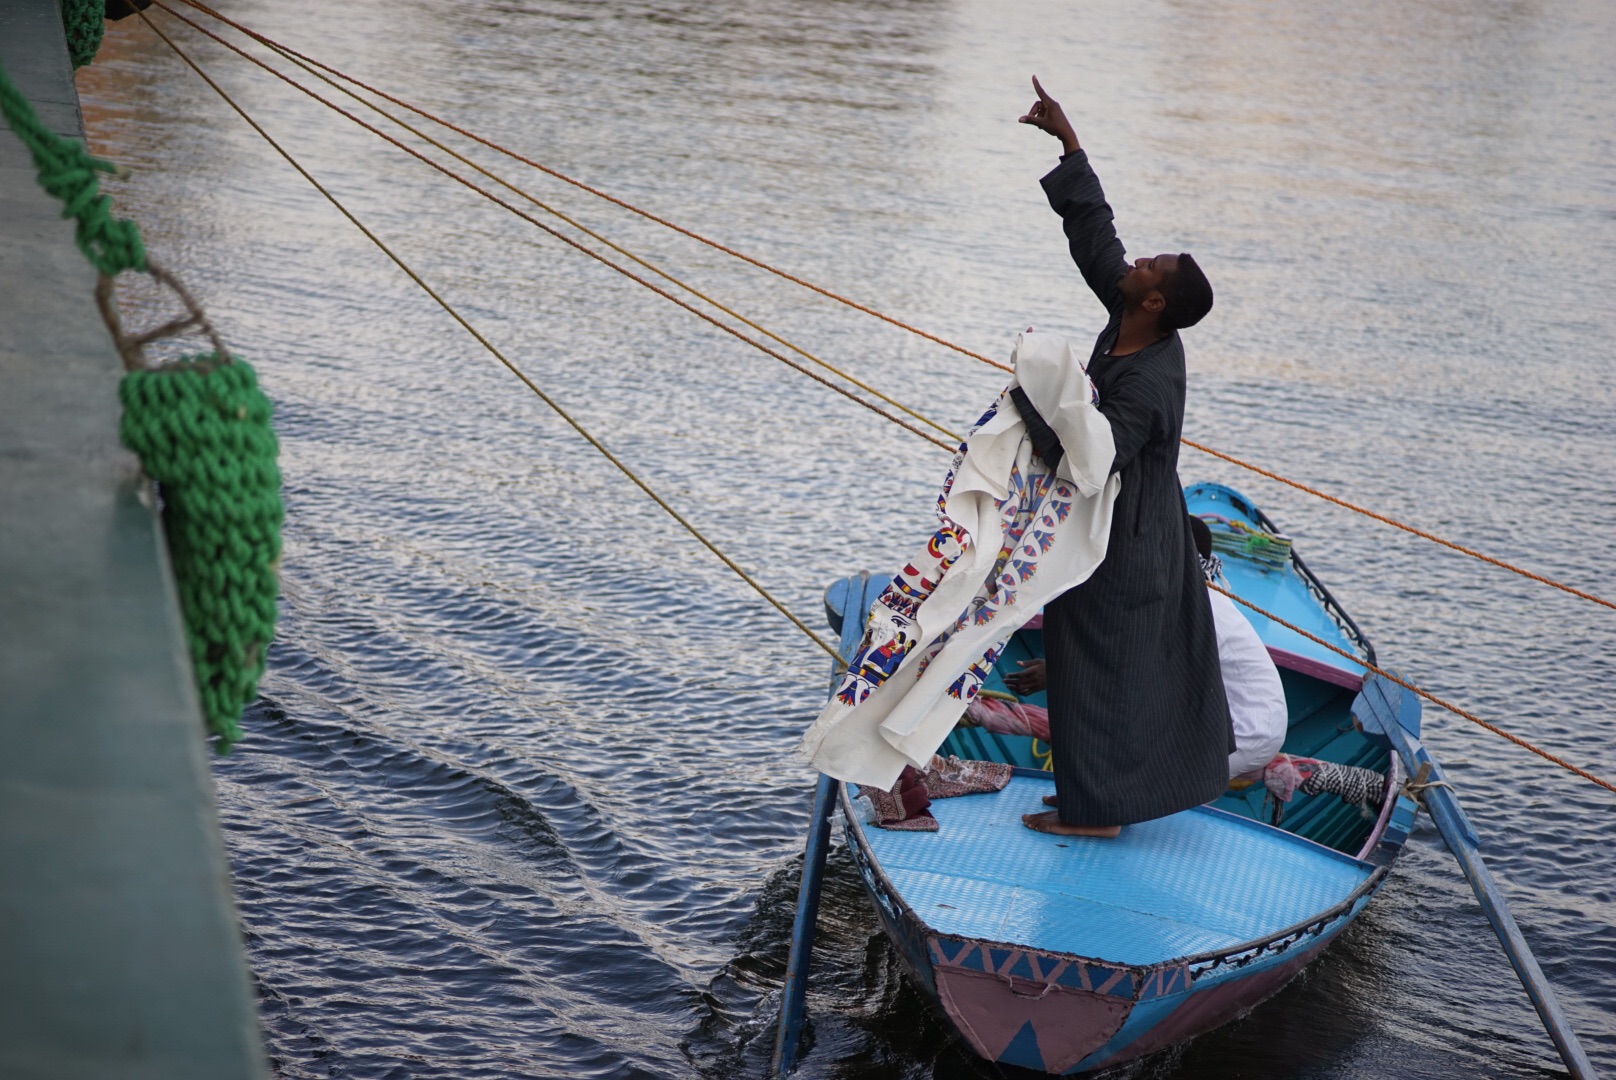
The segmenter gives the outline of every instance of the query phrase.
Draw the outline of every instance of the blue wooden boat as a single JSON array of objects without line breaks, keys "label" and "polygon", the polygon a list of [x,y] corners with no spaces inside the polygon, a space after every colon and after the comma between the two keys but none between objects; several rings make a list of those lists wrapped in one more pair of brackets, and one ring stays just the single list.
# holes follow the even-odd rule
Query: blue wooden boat
[{"label": "blue wooden boat", "polygon": [[[977,1054],[990,1061],[1061,1074],[1081,1073],[1137,1058],[1212,1029],[1249,1010],[1287,984],[1353,920],[1381,887],[1413,824],[1417,805],[1403,794],[1399,761],[1384,733],[1390,727],[1418,736],[1419,699],[1350,662],[1269,619],[1247,612],[1280,669],[1290,713],[1285,752],[1376,769],[1388,777],[1384,802],[1370,815],[1332,795],[1296,796],[1276,827],[1260,784],[1170,817],[1127,827],[1115,841],[1036,834],[1019,823],[1053,788],[1045,748],[1030,738],[957,727],[941,752],[1019,766],[1004,791],[933,802],[938,833],[887,831],[860,823],[854,785],[844,785],[840,802],[850,851],[879,918],[912,977]],[[1204,482],[1185,489],[1188,508],[1212,524],[1229,591],[1373,663],[1372,646],[1301,559],[1271,538],[1280,532],[1251,501],[1230,488]],[[856,644],[861,626],[843,626],[842,612],[866,613],[885,580],[864,574],[835,583],[827,592],[827,610],[844,639]],[[1012,673],[1017,660],[1042,655],[1041,630],[1021,630],[1000,661]],[[997,673],[987,688],[1005,690]]]}]

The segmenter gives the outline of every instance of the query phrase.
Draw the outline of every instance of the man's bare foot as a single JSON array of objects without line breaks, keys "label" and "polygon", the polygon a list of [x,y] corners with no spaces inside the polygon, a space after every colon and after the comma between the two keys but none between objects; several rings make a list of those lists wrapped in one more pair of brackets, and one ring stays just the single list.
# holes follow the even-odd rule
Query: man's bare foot
[{"label": "man's bare foot", "polygon": [[1042,803],[1047,806],[1054,807],[1058,806],[1058,801],[1057,796],[1050,794],[1042,797]]},{"label": "man's bare foot", "polygon": [[1054,810],[1039,813],[1023,815],[1022,820],[1025,826],[1036,831],[1055,835],[1103,838],[1116,838],[1120,833],[1120,826],[1079,826],[1062,823]]}]

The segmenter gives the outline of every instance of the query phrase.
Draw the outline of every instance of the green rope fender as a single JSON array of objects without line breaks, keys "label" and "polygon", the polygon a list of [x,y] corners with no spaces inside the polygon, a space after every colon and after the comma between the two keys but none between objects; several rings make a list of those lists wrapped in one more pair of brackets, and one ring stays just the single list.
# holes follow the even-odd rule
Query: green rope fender
[{"label": "green rope fender", "polygon": [[[133,222],[112,218],[110,199],[99,191],[97,172],[114,172],[114,166],[87,153],[82,144],[46,129],[25,97],[0,68],[0,114],[31,153],[42,188],[64,203],[64,217],[75,219],[77,245],[102,276],[96,296],[128,371],[118,389],[124,410],[119,435],[160,488],[167,536],[203,713],[223,752],[242,736],[238,720],[243,706],[254,698],[276,621],[283,510],[271,405],[249,365],[228,355],[200,308],[180,283],[147,259],[139,232]],[[122,333],[111,281],[121,270],[144,270],[178,294],[190,314],[140,336]],[[152,368],[146,365],[143,346],[191,328],[201,328],[215,343],[215,352]],[[74,19],[89,9],[79,0],[64,0],[63,12],[71,37]],[[94,4],[96,37],[99,42],[101,2]]]},{"label": "green rope fender", "polygon": [[238,721],[243,706],[255,698],[276,620],[283,509],[279,494],[278,443],[271,424],[272,404],[259,389],[252,366],[236,358],[221,364],[214,353],[127,374],[118,389],[124,409],[120,431],[123,444],[138,455],[146,472],[161,486],[164,520],[203,711],[224,752],[242,736]]},{"label": "green rope fender", "polygon": [[105,11],[105,0],[60,0],[61,13],[71,59],[75,68],[87,65],[94,59],[103,38]]}]

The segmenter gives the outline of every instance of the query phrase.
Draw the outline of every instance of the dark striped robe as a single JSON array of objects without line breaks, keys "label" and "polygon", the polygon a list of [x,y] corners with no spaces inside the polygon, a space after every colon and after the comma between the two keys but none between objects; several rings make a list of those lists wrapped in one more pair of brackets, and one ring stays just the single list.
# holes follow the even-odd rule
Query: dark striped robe
[{"label": "dark striped robe", "polygon": [[1060,820],[1075,825],[1124,825],[1160,817],[1215,799],[1225,790],[1232,731],[1221,677],[1213,618],[1191,537],[1177,466],[1186,384],[1184,351],[1177,333],[1127,357],[1106,355],[1119,329],[1124,304],[1118,284],[1127,267],[1110,208],[1083,150],[1069,155],[1041,181],[1052,206],[1061,215],[1076,265],[1111,316],[1095,345],[1087,371],[1099,390],[1098,410],[1111,422],[1121,483],[1105,560],[1089,580],[1047,604],[1044,626],[1054,775]]}]

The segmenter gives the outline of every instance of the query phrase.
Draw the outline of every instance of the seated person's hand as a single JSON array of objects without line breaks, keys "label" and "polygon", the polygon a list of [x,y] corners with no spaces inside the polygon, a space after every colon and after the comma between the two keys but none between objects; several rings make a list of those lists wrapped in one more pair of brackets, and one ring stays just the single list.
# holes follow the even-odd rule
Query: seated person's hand
[{"label": "seated person's hand", "polygon": [[1018,661],[1019,672],[1006,676],[1004,682],[1011,691],[1020,696],[1026,696],[1044,690],[1046,686],[1046,674],[1045,661],[1041,659]]}]

